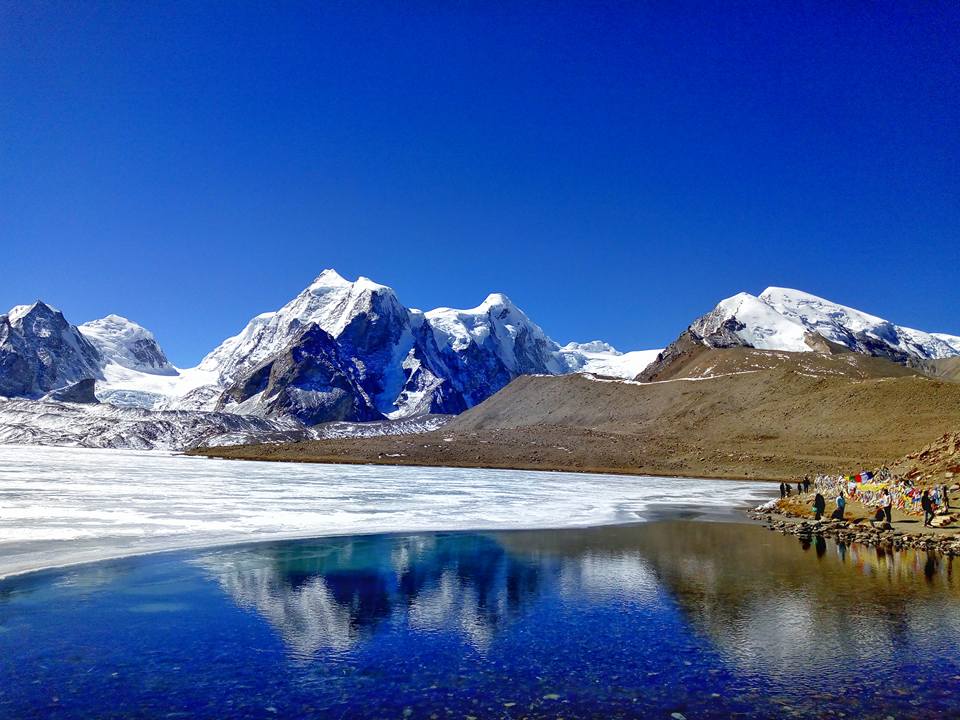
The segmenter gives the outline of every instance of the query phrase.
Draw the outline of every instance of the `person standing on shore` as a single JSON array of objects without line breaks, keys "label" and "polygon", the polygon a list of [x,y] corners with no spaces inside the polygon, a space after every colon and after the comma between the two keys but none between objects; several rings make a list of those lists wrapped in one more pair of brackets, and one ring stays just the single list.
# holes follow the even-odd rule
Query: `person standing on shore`
[{"label": "person standing on shore", "polygon": [[817,492],[814,501],[813,505],[815,513],[815,520],[819,521],[825,511],[825,499],[821,493]]},{"label": "person standing on shore", "polygon": [[785,484],[782,481],[779,486],[780,493],[781,499],[785,498],[786,496]]},{"label": "person standing on shore", "polygon": [[925,489],[922,494],[921,501],[921,506],[924,512],[924,527],[930,527],[934,517],[933,502],[930,496],[929,490]]},{"label": "person standing on shore", "polygon": [[881,498],[881,507],[885,516],[886,524],[892,527],[892,499],[888,488],[883,488]]},{"label": "person standing on shore", "polygon": [[798,481],[797,486],[797,492],[798,496],[802,494],[803,493],[802,484],[802,483]]},{"label": "person standing on shore", "polygon": [[809,475],[805,475],[803,482],[803,489],[804,493],[805,493],[809,492],[810,480]]},{"label": "person standing on shore", "polygon": [[945,510],[950,511],[950,504],[948,490],[948,486],[943,484],[941,493],[943,500]]},{"label": "person standing on shore", "polygon": [[837,507],[835,513],[834,511],[833,518],[835,519],[844,520],[845,504],[846,502],[842,492],[836,497],[836,503]]}]

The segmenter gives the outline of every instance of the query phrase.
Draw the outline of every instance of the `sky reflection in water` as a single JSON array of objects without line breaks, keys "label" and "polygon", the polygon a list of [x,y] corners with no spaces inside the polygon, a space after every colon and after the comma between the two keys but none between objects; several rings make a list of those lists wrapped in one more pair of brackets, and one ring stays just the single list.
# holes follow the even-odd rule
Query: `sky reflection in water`
[{"label": "sky reflection in water", "polygon": [[949,559],[912,553],[890,556],[872,549],[822,542],[807,546],[755,526],[696,522],[659,522],[588,530],[374,536],[253,545],[125,560],[15,578],[0,585],[0,717],[104,717],[147,716],[251,717],[303,715],[321,717],[668,717],[675,712],[695,717],[792,716],[922,717],[958,708],[957,642],[960,638],[960,588]]}]

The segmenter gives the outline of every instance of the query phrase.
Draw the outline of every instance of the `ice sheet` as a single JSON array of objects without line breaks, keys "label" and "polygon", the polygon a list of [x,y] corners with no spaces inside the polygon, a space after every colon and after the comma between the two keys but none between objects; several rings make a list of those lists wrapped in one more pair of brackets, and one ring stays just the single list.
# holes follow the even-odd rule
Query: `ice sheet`
[{"label": "ice sheet", "polygon": [[577,527],[634,521],[669,511],[719,512],[757,504],[772,495],[772,485],[761,483],[499,470],[270,463],[215,460],[152,452],[44,447],[0,446],[0,576],[42,568],[141,553],[257,540],[395,531]]}]

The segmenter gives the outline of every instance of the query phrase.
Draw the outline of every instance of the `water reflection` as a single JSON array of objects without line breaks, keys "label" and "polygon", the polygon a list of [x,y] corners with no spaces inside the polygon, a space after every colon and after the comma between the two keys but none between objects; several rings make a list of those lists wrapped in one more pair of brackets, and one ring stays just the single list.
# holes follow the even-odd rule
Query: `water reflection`
[{"label": "water reflection", "polygon": [[224,588],[239,606],[255,610],[275,627],[295,656],[308,657],[323,649],[346,651],[370,635],[386,620],[403,619],[416,631],[456,631],[478,649],[487,646],[497,630],[522,613],[529,602],[543,594],[546,589],[571,580],[560,563],[510,554],[495,537],[482,535],[442,534],[401,537],[378,536],[220,550],[201,555],[196,561]]},{"label": "water reflection", "polygon": [[710,637],[716,647],[740,667],[770,674],[817,670],[836,664],[858,674],[866,667],[893,663],[907,656],[909,645],[923,644],[930,653],[947,652],[960,638],[960,606],[952,573],[953,560],[931,553],[908,551],[893,553],[882,548],[837,544],[820,537],[800,542],[801,552],[796,549],[796,540],[757,529],[746,530],[734,525],[690,523],[681,532],[666,526],[640,528],[637,542],[657,577],[682,609],[689,622]]},{"label": "water reflection", "polygon": [[882,549],[836,544],[819,537],[800,542],[753,527],[716,523],[668,522],[574,531],[360,537],[226,549],[201,554],[196,561],[239,605],[266,618],[295,656],[306,660],[320,651],[347,651],[358,646],[385,624],[394,623],[419,633],[454,633],[480,651],[488,647],[498,633],[546,597],[576,606],[607,602],[645,605],[670,598],[693,628],[709,636],[717,649],[743,669],[788,673],[854,658],[892,659],[895,647],[909,637],[960,638],[960,618],[950,560],[924,553],[890,553]]},{"label": "water reflection", "polygon": [[755,526],[694,522],[659,522],[632,526],[549,532],[459,533],[359,537],[250,546],[142,558],[11,579],[0,588],[0,717],[28,717],[40,707],[62,717],[430,717],[671,717],[823,717],[827,711],[852,717],[952,717],[960,703],[960,688],[948,680],[959,675],[960,605],[950,559],[927,553],[896,553],[812,537],[807,545]]}]

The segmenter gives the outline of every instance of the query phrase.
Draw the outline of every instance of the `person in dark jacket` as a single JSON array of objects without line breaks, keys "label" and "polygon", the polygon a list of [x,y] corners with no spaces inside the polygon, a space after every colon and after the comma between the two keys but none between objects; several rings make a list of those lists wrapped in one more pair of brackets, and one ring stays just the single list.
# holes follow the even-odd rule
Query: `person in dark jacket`
[{"label": "person in dark jacket", "polygon": [[926,488],[923,492],[921,499],[921,506],[924,512],[924,526],[929,528],[934,517],[934,506],[928,490]]},{"label": "person in dark jacket", "polygon": [[797,482],[797,492],[798,496],[802,494],[803,491],[801,482]]},{"label": "person in dark jacket", "polygon": [[815,520],[820,520],[822,516],[825,511],[825,499],[822,494],[818,492],[815,497],[813,505],[815,513]]},{"label": "person in dark jacket", "polygon": [[809,492],[810,480],[808,475],[804,477],[803,483],[803,487],[804,493],[805,493]]}]

